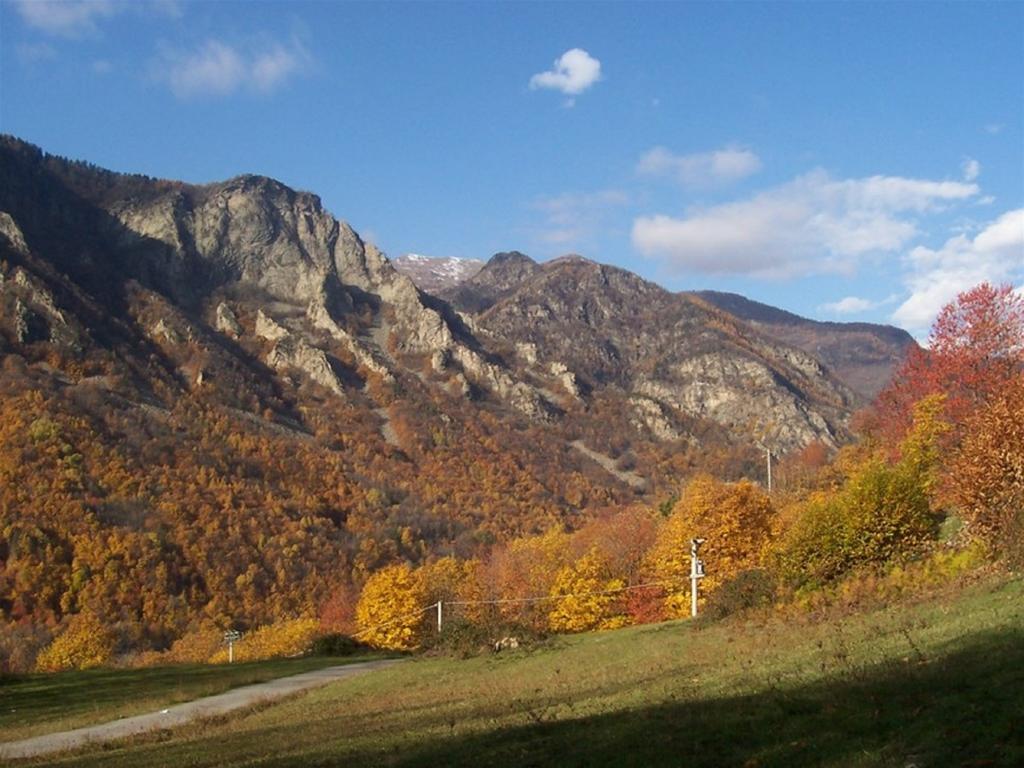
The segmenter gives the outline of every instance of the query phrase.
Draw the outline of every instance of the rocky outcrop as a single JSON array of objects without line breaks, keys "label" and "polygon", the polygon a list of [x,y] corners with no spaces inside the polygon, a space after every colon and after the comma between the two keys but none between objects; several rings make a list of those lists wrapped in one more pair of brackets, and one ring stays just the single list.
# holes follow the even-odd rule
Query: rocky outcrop
[{"label": "rocky outcrop", "polygon": [[394,377],[386,364],[376,359],[374,355],[347,332],[337,324],[326,308],[325,302],[321,299],[312,301],[307,309],[307,317],[314,327],[325,331],[333,338],[342,343],[347,350],[355,359],[358,366],[376,374],[386,381],[394,381]]},{"label": "rocky outcrop", "polygon": [[634,426],[640,429],[646,428],[660,440],[673,441],[678,440],[683,437],[666,416],[664,407],[657,401],[648,397],[638,396],[630,397],[630,402],[633,407],[635,415],[633,421]]},{"label": "rocky outcrop", "polygon": [[339,395],[343,394],[343,388],[324,351],[311,346],[303,340],[288,337],[277,341],[266,357],[266,361],[269,366],[277,370],[286,370],[292,368],[302,371],[312,380]]},{"label": "rocky outcrop", "polygon": [[566,364],[556,361],[549,364],[550,373],[555,376],[561,385],[573,398],[580,399],[580,389],[575,374],[567,368]]},{"label": "rocky outcrop", "polygon": [[254,331],[257,337],[270,341],[277,341],[289,336],[289,331],[282,326],[261,309],[257,311]]},{"label": "rocky outcrop", "polygon": [[[21,267],[15,267],[7,277],[0,269],[0,313],[6,305],[10,314],[10,323],[13,339],[17,343],[22,344],[37,341],[48,341],[70,351],[81,350],[82,336],[79,329],[58,306],[53,294],[43,283]],[[8,216],[6,236],[18,239],[19,231]]]},{"label": "rocky outcrop", "polygon": [[10,246],[17,252],[23,254],[28,254],[28,247],[26,243],[22,232],[10,214],[4,211],[0,211],[0,235],[6,238]]},{"label": "rocky outcrop", "polygon": [[216,308],[215,321],[216,329],[220,332],[232,338],[237,339],[243,334],[243,329],[233,311],[225,302],[220,302]]}]

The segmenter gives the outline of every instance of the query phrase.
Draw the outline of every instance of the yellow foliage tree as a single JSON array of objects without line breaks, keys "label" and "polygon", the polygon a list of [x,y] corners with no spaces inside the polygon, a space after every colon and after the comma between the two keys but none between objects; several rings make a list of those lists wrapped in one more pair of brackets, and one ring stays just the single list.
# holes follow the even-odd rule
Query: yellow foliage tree
[{"label": "yellow foliage tree", "polygon": [[563,568],[558,572],[550,591],[553,604],[548,613],[549,628],[556,632],[578,632],[596,629],[609,629],[623,626],[628,622],[622,608],[624,583],[621,579],[609,578],[607,564],[596,550],[592,550],[576,562]]},{"label": "yellow foliage tree", "polygon": [[37,671],[50,672],[72,669],[86,669],[105,665],[111,661],[114,648],[114,639],[111,633],[95,614],[89,612],[75,615],[70,621],[65,631],[40,653],[36,661]]},{"label": "yellow foliage tree", "polygon": [[669,615],[680,617],[689,614],[690,541],[694,538],[707,539],[700,555],[707,565],[707,577],[701,581],[702,594],[709,594],[725,581],[741,571],[758,566],[766,545],[772,538],[774,510],[769,497],[762,489],[747,480],[732,485],[702,474],[691,481],[660,531],[648,558],[648,569],[653,580],[668,583],[666,605]]},{"label": "yellow foliage tree", "polygon": [[357,634],[359,639],[373,646],[397,650],[407,650],[415,648],[420,643],[420,635],[424,622],[423,608],[427,600],[423,585],[423,579],[406,564],[385,567],[373,574],[365,584],[356,609],[356,619],[360,630]]}]

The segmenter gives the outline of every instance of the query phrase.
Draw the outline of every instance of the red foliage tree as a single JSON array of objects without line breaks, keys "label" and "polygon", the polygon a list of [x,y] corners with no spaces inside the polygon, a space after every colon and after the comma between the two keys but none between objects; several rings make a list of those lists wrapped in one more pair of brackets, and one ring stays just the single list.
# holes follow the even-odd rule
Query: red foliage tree
[{"label": "red foliage tree", "polygon": [[[927,349],[913,348],[887,388],[880,394],[875,406],[877,432],[891,445],[905,434],[910,422],[914,404],[930,393],[946,394],[945,415],[955,428],[962,424],[971,413],[998,393],[1024,369],[1024,298],[1010,285],[995,286],[983,283],[960,294],[942,309],[932,326]],[[958,430],[954,429],[951,438],[959,438]]]}]

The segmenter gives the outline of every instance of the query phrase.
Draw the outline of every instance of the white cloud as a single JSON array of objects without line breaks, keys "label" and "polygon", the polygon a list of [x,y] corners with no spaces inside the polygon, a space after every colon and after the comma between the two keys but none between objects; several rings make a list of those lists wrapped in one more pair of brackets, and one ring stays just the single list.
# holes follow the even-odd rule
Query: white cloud
[{"label": "white cloud", "polygon": [[[529,84],[531,89],[552,89],[557,90],[570,97],[576,96],[584,92],[601,79],[601,62],[590,56],[587,51],[574,47],[555,60],[553,69],[532,76]],[[571,97],[565,104],[571,107],[575,102]]]},{"label": "white cloud", "polygon": [[565,193],[557,196],[541,198],[533,204],[534,208],[543,212],[545,220],[543,227],[536,234],[538,240],[545,244],[567,249],[580,246],[592,238],[601,227],[609,210],[629,204],[628,194],[618,190],[602,190],[597,192],[581,193]]},{"label": "white cloud", "polygon": [[948,240],[941,248],[934,250],[921,246],[915,248],[903,259],[908,270],[904,282],[911,295],[893,312],[892,319],[911,331],[927,329],[943,306],[955,298],[957,294],[984,281],[995,283],[1011,282],[1019,285],[1024,283],[1024,209],[1015,209],[1004,213],[985,227],[972,240],[968,235],[960,234]]},{"label": "white cloud", "polygon": [[241,49],[215,39],[206,40],[199,48],[187,52],[165,49],[155,65],[157,79],[165,81],[178,98],[185,99],[202,96],[223,96],[242,89],[259,92],[269,92],[277,88],[292,76],[307,70],[311,62],[309,53],[299,40],[293,37],[288,44],[273,43],[262,49]]},{"label": "white cloud", "polygon": [[111,16],[118,11],[117,4],[112,0],[18,0],[16,6],[19,14],[27,25],[52,35],[74,38],[97,32],[96,21]]},{"label": "white cloud", "polygon": [[834,179],[820,169],[744,200],[687,211],[684,216],[652,215],[635,218],[632,233],[633,245],[644,255],[664,258],[681,268],[713,273],[734,273],[778,277],[825,272],[850,273],[864,255],[899,251],[919,232],[913,215],[935,211],[943,205],[979,194],[976,184],[880,176],[841,180]]},{"label": "white cloud", "polygon": [[673,178],[688,186],[697,186],[733,182],[759,172],[762,166],[761,159],[751,150],[734,147],[727,147],[708,152],[685,155],[678,155],[663,147],[658,146],[648,151],[640,159],[636,169],[639,174],[651,176],[665,176]]},{"label": "white cloud", "polygon": [[836,314],[845,315],[862,313],[877,307],[880,303],[859,297],[850,296],[842,299],[836,302],[826,303],[821,305],[820,309]]},{"label": "white cloud", "polygon": [[1001,133],[1005,126],[1004,124],[1000,123],[990,123],[985,126],[985,131],[991,135],[995,135]]},{"label": "white cloud", "polygon": [[964,160],[961,165],[964,180],[970,182],[975,180],[980,176],[981,170],[981,163],[975,159],[967,157]]}]

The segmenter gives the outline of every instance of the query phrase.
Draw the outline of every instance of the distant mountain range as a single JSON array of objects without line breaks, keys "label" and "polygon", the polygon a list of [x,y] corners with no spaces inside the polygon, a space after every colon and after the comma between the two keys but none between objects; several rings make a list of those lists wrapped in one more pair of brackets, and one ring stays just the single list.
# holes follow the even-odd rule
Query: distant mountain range
[{"label": "distant mountain range", "polygon": [[[766,336],[815,356],[863,402],[871,401],[888,381],[915,340],[905,331],[892,326],[867,323],[844,323],[815,321],[735,294],[712,291],[693,291],[684,294],[701,300],[749,324]],[[423,290],[442,296],[464,311],[473,314],[481,312],[520,289],[541,269],[539,264],[520,253],[503,253],[494,255],[483,272],[483,263],[477,260],[437,259],[421,256],[401,257],[395,261],[396,269],[409,275]],[[564,257],[550,263],[557,263],[581,257]]]},{"label": "distant mountain range", "polygon": [[[759,475],[763,446],[781,455],[816,441],[833,447],[847,440],[847,417],[884,383],[911,338],[881,325],[815,323],[726,293],[672,293],[625,270],[570,256],[540,264],[517,252],[495,254],[486,264],[409,255],[394,262],[323,208],[319,198],[264,177],[248,175],[203,186],[117,173],[56,157],[11,136],[0,141],[0,384],[9,402],[40,392],[43,412],[84,419],[98,445],[122,455],[128,466],[153,453],[166,466],[193,466],[195,439],[224,451],[235,450],[193,418],[197,407],[220,429],[272,443],[269,456],[302,456],[306,472],[344,476],[349,502],[310,497],[356,549],[369,534],[418,550],[542,528],[554,519],[571,523],[585,510],[669,494],[687,474],[704,465],[726,476]],[[127,514],[152,530],[162,515],[152,495],[113,501],[98,480],[86,493],[102,519],[121,520]],[[272,466],[252,457],[244,459],[246,477],[264,477]],[[233,466],[234,458],[208,458],[212,466]],[[359,556],[386,560],[388,549]]]}]

